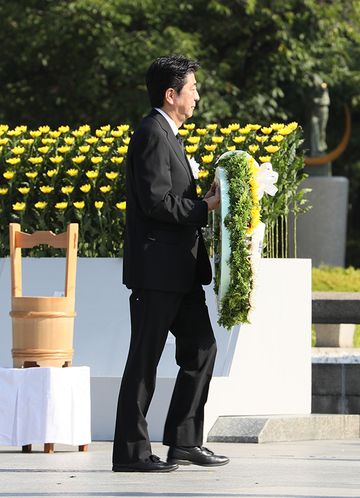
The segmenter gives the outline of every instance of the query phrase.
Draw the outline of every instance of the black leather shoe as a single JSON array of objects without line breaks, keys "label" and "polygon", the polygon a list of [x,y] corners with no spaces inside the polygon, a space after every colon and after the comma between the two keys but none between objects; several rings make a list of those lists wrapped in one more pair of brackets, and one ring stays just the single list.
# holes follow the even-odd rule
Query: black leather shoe
[{"label": "black leather shoe", "polygon": [[191,447],[179,447],[171,446],[168,451],[167,462],[169,463],[183,465],[193,464],[203,466],[221,466],[229,463],[229,458],[224,456],[216,455],[210,450],[204,447],[197,446]]},{"label": "black leather shoe", "polygon": [[151,455],[150,457],[145,460],[141,460],[139,461],[126,464],[120,464],[114,463],[112,469],[113,472],[170,472],[176,470],[178,467],[178,465],[173,463],[160,461],[160,458],[155,455]]}]

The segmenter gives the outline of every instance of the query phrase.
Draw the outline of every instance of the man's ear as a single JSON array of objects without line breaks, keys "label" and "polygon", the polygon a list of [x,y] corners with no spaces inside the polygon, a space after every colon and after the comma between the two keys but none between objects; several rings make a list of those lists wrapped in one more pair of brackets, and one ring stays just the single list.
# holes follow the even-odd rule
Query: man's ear
[{"label": "man's ear", "polygon": [[174,104],[174,96],[176,92],[173,88],[168,88],[165,92],[164,99],[164,103],[166,103],[172,105]]}]

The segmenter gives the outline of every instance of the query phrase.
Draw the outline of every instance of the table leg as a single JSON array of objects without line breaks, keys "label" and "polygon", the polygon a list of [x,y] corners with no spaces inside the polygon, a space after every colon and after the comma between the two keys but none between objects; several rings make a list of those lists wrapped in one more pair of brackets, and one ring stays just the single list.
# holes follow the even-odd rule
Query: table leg
[{"label": "table leg", "polygon": [[22,448],[22,452],[25,453],[31,453],[32,451],[32,445],[30,444],[26,445],[23,445]]},{"label": "table leg", "polygon": [[45,443],[44,446],[44,453],[54,453],[54,443]]},{"label": "table leg", "polygon": [[87,452],[88,450],[88,446],[87,444],[85,445],[79,445],[79,451],[82,452]]}]

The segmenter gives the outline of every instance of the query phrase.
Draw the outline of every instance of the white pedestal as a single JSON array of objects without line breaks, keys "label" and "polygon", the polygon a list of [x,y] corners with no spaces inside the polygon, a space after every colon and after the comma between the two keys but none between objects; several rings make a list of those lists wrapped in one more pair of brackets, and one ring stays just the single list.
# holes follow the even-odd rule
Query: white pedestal
[{"label": "white pedestal", "polygon": [[[230,332],[217,325],[217,307],[212,284],[205,288],[208,306],[218,346],[218,352],[206,410],[205,433],[209,430],[219,415],[256,415],[307,414],[311,412],[311,261],[298,259],[262,259],[259,267],[257,304],[252,324],[236,328]],[[77,270],[76,311],[74,338],[74,365],[89,365],[91,370],[92,434],[94,440],[113,439],[117,399],[121,376],[126,360],[130,335],[129,302],[129,292],[122,284],[122,260],[101,258],[79,258]],[[175,345],[173,337],[170,333],[158,369],[157,386],[148,416],[150,436],[155,441],[161,441],[163,426],[178,368],[174,360]],[[46,259],[23,259],[24,293],[34,295],[53,295],[63,290],[64,263],[60,258]],[[8,313],[10,309],[10,279],[8,261],[0,258],[0,329],[2,336],[0,355],[0,366],[11,366],[11,323]]]},{"label": "white pedestal", "polygon": [[91,440],[90,421],[90,367],[70,367],[68,368],[28,368],[24,369],[0,368],[0,445],[26,446],[31,444],[58,443],[80,446],[88,444]]}]

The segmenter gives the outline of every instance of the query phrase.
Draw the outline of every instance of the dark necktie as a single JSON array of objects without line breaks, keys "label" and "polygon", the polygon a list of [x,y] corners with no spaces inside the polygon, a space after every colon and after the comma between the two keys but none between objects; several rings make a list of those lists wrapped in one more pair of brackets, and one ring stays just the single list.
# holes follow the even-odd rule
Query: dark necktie
[{"label": "dark necktie", "polygon": [[184,153],[185,153],[185,149],[184,144],[182,137],[178,134],[177,133],[176,138],[183,152]]}]

